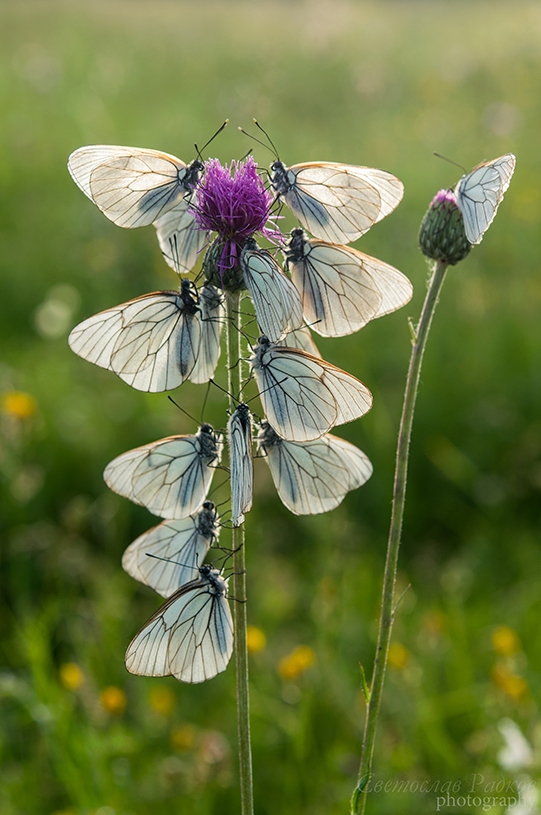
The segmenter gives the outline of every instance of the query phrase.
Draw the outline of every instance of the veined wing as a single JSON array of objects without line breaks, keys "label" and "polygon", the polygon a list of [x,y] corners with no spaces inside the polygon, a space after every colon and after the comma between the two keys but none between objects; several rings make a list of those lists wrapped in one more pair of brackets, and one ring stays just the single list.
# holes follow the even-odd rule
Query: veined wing
[{"label": "veined wing", "polygon": [[303,226],[317,238],[333,243],[348,243],[355,240],[367,231],[378,219],[382,210],[381,196],[377,189],[363,177],[356,174],[356,168],[343,164],[325,162],[297,164],[287,168],[280,162],[273,162],[271,182],[276,191],[284,200]]},{"label": "veined wing", "polygon": [[510,153],[490,161],[482,163],[461,178],[455,189],[458,205],[463,215],[466,236],[471,245],[480,243],[485,232],[492,222],[505,192],[509,186],[516,164],[516,157]]},{"label": "veined wing", "polygon": [[304,317],[315,332],[323,336],[343,336],[355,332],[376,316],[382,303],[382,296],[375,281],[363,262],[363,256],[345,247],[305,238],[302,230],[294,229],[286,251],[293,282],[301,295]]},{"label": "veined wing", "polygon": [[300,328],[288,333],[284,339],[275,344],[278,346],[285,347],[296,348],[314,356],[321,358],[321,354],[312,337],[308,327],[304,326]]},{"label": "veined wing", "polygon": [[207,382],[213,377],[220,355],[221,350],[220,339],[225,317],[224,299],[217,288],[207,282],[199,292],[199,312],[198,319],[201,329],[201,338],[193,369],[189,376],[190,381],[199,384]]},{"label": "veined wing", "polygon": [[352,444],[329,433],[316,440],[301,444],[281,439],[266,422],[262,422],[257,441],[259,449],[263,451],[280,498],[286,507],[296,515],[324,513],[338,506],[349,491],[357,488],[366,482],[372,473],[372,466],[365,454]]},{"label": "veined wing", "polygon": [[248,406],[244,403],[240,403],[230,418],[228,424],[228,431],[232,511],[232,519],[233,527],[240,526],[244,521],[244,514],[250,510],[252,505],[253,483],[252,434],[252,421]]},{"label": "veined wing", "polygon": [[397,177],[390,173],[379,169],[360,166],[355,166],[347,165],[354,174],[363,179],[377,190],[380,195],[381,201],[381,208],[375,222],[378,222],[395,209],[403,198],[404,191],[404,187],[402,183]]},{"label": "veined wing", "polygon": [[289,331],[299,328],[302,324],[302,307],[298,291],[290,280],[282,271],[270,253],[257,247],[255,241],[248,239],[241,255],[241,265],[244,281],[254,303],[258,323],[263,333],[273,341],[282,340]]},{"label": "veined wing", "polygon": [[161,251],[167,263],[179,276],[193,269],[207,240],[207,233],[198,227],[192,212],[188,209],[190,201],[188,196],[154,222]]},{"label": "veined wing", "polygon": [[131,577],[152,588],[165,597],[170,597],[180,586],[197,578],[202,564],[211,544],[220,534],[213,502],[205,502],[199,511],[183,519],[163,522],[139,537],[125,550],[122,560],[122,566]]},{"label": "veined wing", "polygon": [[[294,348],[279,347],[269,342],[266,337],[260,337],[251,362],[265,413],[270,425],[284,439],[294,441],[310,441],[323,435],[336,424],[359,418],[371,408],[372,400],[370,392],[362,382],[344,371],[321,359]],[[344,398],[348,400],[348,404],[343,403]]]},{"label": "veined wing", "polygon": [[221,441],[210,425],[202,425],[196,435],[172,436],[131,450],[115,458],[104,470],[104,479],[110,489],[138,504],[144,506],[155,515],[170,520],[183,518],[195,512],[203,503],[210,487],[214,471],[213,464],[218,463],[221,455]]},{"label": "veined wing", "polygon": [[104,214],[117,225],[128,228],[139,227],[153,223],[181,201],[186,194],[190,192],[197,180],[201,165],[199,161],[193,162],[188,166],[178,158],[158,151],[134,149],[131,154],[114,158],[97,165],[90,174],[90,190],[92,199]]},{"label": "veined wing", "polygon": [[138,149],[124,146],[108,145],[89,145],[80,148],[71,153],[68,160],[68,171],[75,182],[88,198],[92,199],[92,195],[90,185],[90,177],[93,170],[99,165],[115,159],[132,155]]},{"label": "veined wing", "polygon": [[148,676],[174,676],[182,682],[199,683],[215,676],[226,668],[232,653],[233,643],[233,623],[227,599],[227,582],[216,570],[204,565],[200,570],[200,577],[177,590],[148,621],[134,638],[128,647],[125,659],[126,669],[133,674]]},{"label": "veined wing", "polygon": [[69,337],[69,344],[73,351],[83,358],[99,366],[113,371],[128,384],[138,390],[158,392],[176,388],[190,375],[196,363],[201,335],[201,323],[197,307],[177,292],[167,291],[148,294],[99,313],[85,320],[74,328]]}]

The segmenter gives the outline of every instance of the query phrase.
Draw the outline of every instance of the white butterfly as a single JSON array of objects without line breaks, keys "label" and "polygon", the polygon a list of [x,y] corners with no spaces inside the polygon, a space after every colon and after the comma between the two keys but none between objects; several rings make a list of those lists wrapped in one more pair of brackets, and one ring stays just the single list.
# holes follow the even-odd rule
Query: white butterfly
[{"label": "white butterfly", "polygon": [[123,453],[108,464],[104,472],[104,479],[111,490],[150,510],[155,515],[170,520],[183,518],[195,512],[204,502],[212,480],[214,469],[221,457],[222,440],[209,424],[203,424],[195,435],[171,436]]},{"label": "white butterfly", "polygon": [[271,183],[278,197],[282,198],[304,227],[316,237],[334,243],[348,243],[357,239],[398,205],[403,195],[403,185],[395,176],[381,170],[329,162],[310,162],[287,167],[280,161],[275,161],[271,166]]},{"label": "white butterfly", "polygon": [[413,288],[407,277],[389,265],[355,249],[306,238],[302,229],[293,229],[285,252],[293,282],[301,295],[304,317],[314,331],[323,336],[343,336],[357,331],[372,319],[388,313],[404,305],[411,299]]},{"label": "white butterfly", "polygon": [[290,511],[298,515],[324,513],[338,506],[348,492],[363,485],[372,474],[372,465],[364,453],[352,444],[331,434],[327,434],[313,441],[302,443],[287,441],[281,438],[267,422],[263,420],[257,439],[258,448],[264,453],[275,485],[281,500]]},{"label": "white butterfly", "polygon": [[372,405],[372,395],[366,386],[352,375],[317,357],[295,348],[281,347],[270,342],[267,337],[263,336],[258,340],[251,363],[266,416],[273,429],[284,439],[292,441],[309,441],[320,437],[335,425],[351,421],[367,413]]},{"label": "white butterfly", "polygon": [[200,253],[208,240],[208,235],[206,231],[199,228],[192,212],[189,208],[190,204],[190,196],[187,196],[165,214],[160,217],[154,222],[161,251],[167,263],[177,274],[181,275],[193,269]]},{"label": "white butterfly", "polygon": [[122,560],[123,569],[133,578],[149,586],[163,596],[168,597],[176,591],[178,587],[195,579],[211,544],[219,535],[218,517],[213,503],[207,500],[198,512],[183,519],[165,521],[137,538],[125,551]]},{"label": "white butterfly", "polygon": [[188,165],[176,157],[160,151],[122,146],[90,145],[74,151],[69,157],[68,170],[78,185],[94,202],[107,217],[119,226],[130,228],[151,224],[182,201],[185,195],[190,194],[198,179],[204,164],[197,159]]},{"label": "white butterfly", "polygon": [[128,647],[125,659],[126,669],[133,674],[147,676],[174,676],[182,682],[199,683],[211,678],[225,670],[231,656],[233,647],[233,623],[227,599],[227,580],[222,577],[219,571],[205,564],[199,570],[198,578],[180,587],[153,615],[134,638]]},{"label": "white butterfly", "polygon": [[244,281],[254,303],[258,323],[262,331],[273,341],[278,341],[284,338],[288,332],[301,326],[303,321],[301,303],[299,293],[291,281],[282,271],[270,253],[257,247],[255,240],[248,238],[242,250],[240,263]]},{"label": "white butterfly", "polygon": [[244,521],[244,514],[250,510],[252,505],[253,481],[252,436],[252,421],[248,406],[244,403],[240,403],[230,418],[228,424],[228,437],[229,447],[232,512],[232,521],[233,527],[239,527]]},{"label": "white butterfly", "polygon": [[469,173],[462,176],[455,188],[458,206],[463,216],[466,236],[470,244],[478,244],[495,217],[498,207],[509,184],[515,169],[516,159],[513,154],[509,153],[490,161],[481,163]]},{"label": "white butterfly", "polygon": [[125,382],[136,389],[151,392],[159,392],[174,389],[188,378],[195,383],[206,382],[212,377],[220,354],[220,334],[224,315],[221,295],[208,283],[201,290],[199,301],[195,299],[193,282],[184,279],[179,292],[166,291],[147,294],[92,316],[75,327],[69,337],[69,345],[75,353],[90,362],[113,371]]}]

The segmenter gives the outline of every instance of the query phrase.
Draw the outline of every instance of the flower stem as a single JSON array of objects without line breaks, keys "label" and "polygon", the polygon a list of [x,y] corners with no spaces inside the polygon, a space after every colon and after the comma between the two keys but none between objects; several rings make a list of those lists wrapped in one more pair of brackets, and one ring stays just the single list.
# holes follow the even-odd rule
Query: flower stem
[{"label": "flower stem", "polygon": [[[234,613],[235,658],[236,664],[237,704],[239,759],[239,772],[241,799],[241,815],[253,815],[252,755],[251,750],[249,708],[249,686],[247,640],[246,582],[245,557],[245,530],[243,525],[232,529],[233,570],[235,606]],[[231,293],[226,292],[226,331],[227,335],[229,404],[231,413],[235,410],[237,403],[242,400],[242,361],[240,322],[240,292]]]},{"label": "flower stem", "polygon": [[367,795],[365,791],[371,776],[375,737],[395,610],[394,600],[397,566],[405,502],[409,451],[415,405],[423,356],[432,319],[447,269],[447,264],[436,260],[414,338],[406,384],[397,449],[391,520],[384,576],[378,638],[368,703],[358,780],[351,799],[351,815],[363,815],[365,808]]}]

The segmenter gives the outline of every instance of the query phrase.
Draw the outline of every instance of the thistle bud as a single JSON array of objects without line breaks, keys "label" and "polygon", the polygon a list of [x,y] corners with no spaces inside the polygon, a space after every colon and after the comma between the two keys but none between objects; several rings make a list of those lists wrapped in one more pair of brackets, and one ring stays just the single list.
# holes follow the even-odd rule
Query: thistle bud
[{"label": "thistle bud", "polygon": [[465,233],[463,216],[458,206],[453,190],[444,189],[439,191],[433,199],[421,223],[418,240],[421,251],[426,257],[441,261],[450,265],[454,265],[467,256],[471,248]]}]

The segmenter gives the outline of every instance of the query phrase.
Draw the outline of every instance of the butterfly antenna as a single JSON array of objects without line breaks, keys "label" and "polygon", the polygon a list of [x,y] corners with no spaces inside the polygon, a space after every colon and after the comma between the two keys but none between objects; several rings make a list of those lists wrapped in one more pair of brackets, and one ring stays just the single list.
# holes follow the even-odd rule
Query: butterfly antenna
[{"label": "butterfly antenna", "polygon": [[212,377],[209,381],[209,385],[212,384],[214,385],[224,393],[230,398],[231,398],[236,402],[240,401],[226,389],[219,385]]},{"label": "butterfly antenna", "polygon": [[463,166],[456,162],[443,155],[438,153],[439,152],[434,151],[433,154],[434,155],[453,165],[458,167],[460,169],[465,173],[467,173],[467,170]]},{"label": "butterfly antenna", "polygon": [[200,150],[197,145],[198,144],[194,144],[197,153],[200,160],[203,161],[202,153],[217,136],[224,130],[228,123],[230,119],[226,119],[220,127],[204,145]]},{"label": "butterfly antenna", "polygon": [[[193,568],[192,564],[186,564],[163,557],[150,553],[146,552],[145,555],[149,557],[170,563],[174,565],[178,565],[187,568]],[[197,552],[196,555],[197,558]]]},{"label": "butterfly antenna", "polygon": [[251,155],[253,151],[253,148],[250,148],[246,154],[239,160],[242,161],[243,161],[247,159],[247,157]]},{"label": "butterfly antenna", "polygon": [[169,401],[173,403],[176,407],[191,419],[195,424],[199,425],[201,423],[196,419],[189,413],[177,403],[175,401],[169,394],[168,397]]},{"label": "butterfly antenna", "polygon": [[254,117],[253,121],[257,128],[264,134],[271,146],[277,159],[280,160],[278,152],[272,140],[266,130],[262,127],[258,121]]},{"label": "butterfly antenna", "polygon": [[255,141],[275,155],[276,158],[278,158],[274,150],[267,144],[253,135],[249,133],[239,126],[238,129],[242,133]]}]

